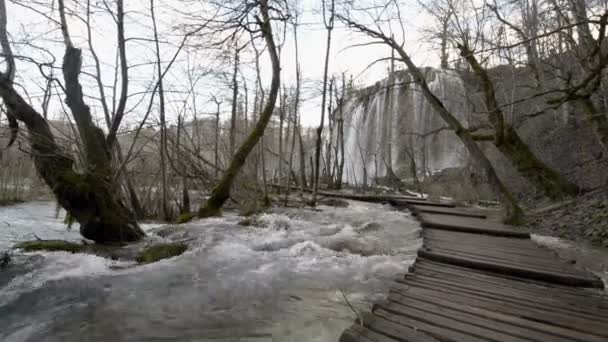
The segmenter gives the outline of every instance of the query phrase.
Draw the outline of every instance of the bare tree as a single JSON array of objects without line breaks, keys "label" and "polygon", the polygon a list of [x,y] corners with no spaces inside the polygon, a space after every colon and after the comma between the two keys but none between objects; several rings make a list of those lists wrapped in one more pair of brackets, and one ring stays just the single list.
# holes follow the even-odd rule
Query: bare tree
[{"label": "bare tree", "polygon": [[[82,173],[78,173],[73,169],[74,160],[61,151],[54,138],[48,124],[40,114],[17,93],[11,81],[11,76],[14,72],[14,64],[8,67],[7,72],[0,74],[0,94],[11,116],[25,124],[29,133],[29,139],[37,171],[41,177],[52,190],[59,203],[80,225],[80,232],[84,237],[100,243],[116,243],[140,240],[145,235],[137,224],[133,215],[122,202],[113,179],[110,148],[106,142],[106,135],[93,123],[89,107],[85,104],[81,86],[78,78],[81,71],[81,50],[74,47],[69,34],[63,0],[58,0],[58,7],[62,34],[65,46],[65,52],[62,70],[64,75],[66,102],[76,123],[86,156],[86,166]],[[11,64],[12,53],[8,45],[8,34],[6,30],[7,13],[4,0],[0,0],[0,7],[0,40],[3,44],[3,54],[10,57],[6,60]]]},{"label": "bare tree", "polygon": [[[280,64],[273,34],[272,24],[274,16],[284,17],[279,8],[269,5],[269,0],[260,0],[252,6],[247,6],[243,15],[248,16],[253,14],[259,31],[265,41],[272,66],[272,80],[267,102],[253,130],[238,148],[223,176],[207,201],[199,210],[199,217],[205,217],[212,216],[221,214],[221,208],[230,196],[230,191],[233,183],[237,175],[244,164],[249,154],[256,145],[262,136],[274,110],[280,85]],[[259,12],[259,16],[252,12],[256,10]],[[271,15],[270,11],[275,12]],[[236,22],[240,23],[240,19]]]},{"label": "bare tree", "polygon": [[[523,216],[523,212],[516,201],[514,197],[498,176],[493,166],[475,141],[470,133],[445,106],[442,102],[430,89],[423,74],[419,70],[405,51],[403,47],[403,43],[399,43],[393,38],[383,33],[378,21],[376,19],[376,28],[369,27],[360,23],[348,16],[342,15],[338,15],[339,19],[350,27],[369,36],[378,42],[385,44],[396,51],[401,61],[405,63],[411,75],[413,80],[418,86],[426,99],[432,107],[453,130],[463,143],[479,167],[485,172],[490,184],[494,188],[497,193],[501,194],[505,202],[507,211],[505,222],[516,224],[521,223]],[[400,19],[400,10],[398,4],[391,0],[387,5],[393,4]]]},{"label": "bare tree", "polygon": [[513,164],[519,173],[544,192],[549,197],[553,199],[558,199],[575,194],[578,190],[576,186],[568,181],[557,172],[548,166],[542,161],[534,155],[528,146],[521,138],[513,126],[506,121],[503,113],[498,104],[495,93],[494,86],[487,72],[477,60],[474,54],[467,45],[458,44],[458,48],[461,50],[461,55],[467,60],[473,71],[481,81],[490,123],[492,124],[494,131],[492,142]]},{"label": "bare tree", "polygon": [[313,193],[311,203],[313,206],[316,204],[319,185],[320,163],[322,140],[322,133],[324,124],[326,105],[328,76],[329,60],[331,44],[331,34],[334,27],[335,13],[335,0],[331,0],[329,7],[329,9],[326,9],[326,1],[322,0],[322,10],[325,27],[327,31],[327,37],[323,79],[321,110],[321,120],[318,128],[317,129],[317,138],[315,150],[314,178],[313,181]]}]

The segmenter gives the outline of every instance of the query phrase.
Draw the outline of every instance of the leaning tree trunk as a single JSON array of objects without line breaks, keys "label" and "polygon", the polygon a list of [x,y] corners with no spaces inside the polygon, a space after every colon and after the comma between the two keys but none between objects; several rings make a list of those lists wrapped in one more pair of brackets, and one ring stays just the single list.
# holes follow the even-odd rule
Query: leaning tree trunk
[{"label": "leaning tree trunk", "polygon": [[495,191],[501,194],[506,203],[507,215],[504,222],[517,224],[522,222],[523,216],[523,212],[513,196],[506,186],[501,181],[492,165],[481,149],[474,140],[472,136],[433,93],[428,86],[425,77],[416,66],[404,50],[402,46],[393,39],[388,37],[381,32],[376,31],[342,16],[339,18],[350,26],[372,37],[380,40],[395,50],[406,65],[414,81],[419,87],[422,93],[431,106],[454,131],[463,143],[474,160],[485,173],[488,178],[489,183]]},{"label": "leaning tree trunk", "polygon": [[256,125],[252,131],[235,153],[230,163],[218,185],[214,189],[210,197],[204,206],[199,209],[199,217],[204,217],[215,216],[221,214],[221,208],[228,199],[230,195],[230,190],[237,175],[244,164],[249,154],[260,140],[273,113],[280,85],[280,64],[273,36],[270,16],[268,12],[269,8],[267,0],[261,0],[260,5],[262,20],[260,23],[260,28],[266,42],[272,66],[272,77],[271,86],[268,99]]},{"label": "leaning tree trunk", "polygon": [[[38,173],[55,195],[59,204],[79,223],[82,236],[100,243],[119,243],[139,240],[144,234],[137,224],[133,215],[122,202],[113,179],[110,148],[102,131],[93,124],[89,107],[84,103],[82,89],[78,79],[81,68],[81,51],[73,47],[68,33],[63,0],[58,1],[61,23],[61,28],[66,47],[63,65],[63,72],[65,84],[66,102],[76,122],[85,153],[85,169],[82,174],[75,172],[73,166],[74,162],[72,158],[62,153],[56,143],[46,120],[16,92],[11,77],[14,73],[14,65],[6,28],[7,16],[5,2],[1,0],[0,5],[0,37],[3,53],[9,66],[7,74],[0,72],[0,96],[3,100],[9,115],[25,124],[29,133],[29,140],[35,165]],[[118,1],[120,13],[122,1]]]},{"label": "leaning tree trunk", "polygon": [[495,131],[493,143],[511,162],[520,174],[542,191],[547,196],[552,199],[559,199],[571,195],[575,195],[578,190],[576,186],[568,181],[557,172],[551,168],[533,154],[529,147],[521,138],[513,127],[505,122],[504,115],[498,104],[495,94],[494,86],[487,72],[479,63],[469,48],[463,45],[459,45],[460,53],[468,62],[476,76],[480,79],[484,93],[486,106],[489,113],[489,120]]},{"label": "leaning tree trunk", "polygon": [[138,226],[133,215],[122,202],[118,194],[117,186],[113,180],[113,174],[111,166],[111,154],[102,130],[93,124],[89,107],[84,103],[82,89],[78,80],[81,64],[81,50],[68,46],[64,58],[63,69],[66,92],[66,102],[71,111],[76,123],[85,150],[87,167],[83,175],[76,174],[72,169],[56,170],[50,173],[60,171],[56,174],[44,176],[45,181],[51,186],[59,202],[80,224],[80,232],[84,237],[100,243],[111,243],[127,241],[135,241],[145,235]]},{"label": "leaning tree trunk", "polygon": [[[100,165],[103,158],[108,158],[108,164],[100,169],[88,168],[83,175],[75,172],[73,168],[74,161],[67,155],[61,152],[55,141],[48,124],[39,113],[34,110],[12,87],[3,80],[0,83],[0,96],[18,120],[25,124],[29,133],[29,140],[33,153],[34,162],[38,173],[53,192],[58,202],[80,225],[80,233],[86,238],[99,243],[115,243],[135,241],[144,236],[133,216],[117,196],[117,192],[112,184],[112,174],[109,167],[109,150],[98,150],[101,156],[96,162]],[[105,140],[100,129],[92,125],[85,125],[91,134],[87,142],[83,137],[83,143],[91,150],[105,147]],[[66,64],[75,60],[79,63],[80,51],[74,48],[66,50]],[[69,108],[80,109],[86,109],[85,116],[88,111],[88,106],[81,107],[83,102],[68,100]],[[78,73],[72,65],[66,73],[77,77]],[[96,143],[91,142],[97,137],[102,139]],[[82,113],[75,111],[75,117]],[[83,123],[81,114],[78,120]],[[65,89],[70,91],[75,89]]]}]

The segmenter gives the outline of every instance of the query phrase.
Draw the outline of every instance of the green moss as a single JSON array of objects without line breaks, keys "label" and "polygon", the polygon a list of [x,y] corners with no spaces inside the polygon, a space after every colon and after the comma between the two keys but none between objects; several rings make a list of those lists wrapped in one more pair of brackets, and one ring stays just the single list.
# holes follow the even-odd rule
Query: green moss
[{"label": "green moss", "polygon": [[74,253],[82,253],[87,251],[87,246],[81,244],[60,240],[35,240],[33,241],[27,241],[19,243],[15,246],[15,248],[21,249],[27,252],[40,251],[64,251]]},{"label": "green moss", "polygon": [[5,206],[23,203],[26,202],[23,200],[15,197],[13,198],[6,198],[0,199],[0,206]]},{"label": "green moss", "polygon": [[180,224],[186,223],[191,221],[195,216],[193,213],[188,212],[186,213],[182,213],[177,219],[177,223]]},{"label": "green moss", "polygon": [[221,208],[218,208],[213,206],[209,206],[205,206],[200,208],[198,212],[198,217],[201,218],[205,218],[218,216],[222,216],[222,212]]},{"label": "green moss", "polygon": [[603,247],[608,247],[608,224],[602,226],[594,228],[591,234],[592,241],[597,244]]},{"label": "green moss", "polygon": [[136,258],[136,261],[140,263],[152,263],[164,259],[169,258],[180,255],[187,250],[187,245],[182,243],[164,243],[160,244],[157,244],[146,248],[140,252]]},{"label": "green moss", "polygon": [[605,202],[601,202],[596,205],[597,210],[589,222],[586,223],[592,226],[591,235],[592,242],[593,242],[603,247],[608,247],[608,209]]}]

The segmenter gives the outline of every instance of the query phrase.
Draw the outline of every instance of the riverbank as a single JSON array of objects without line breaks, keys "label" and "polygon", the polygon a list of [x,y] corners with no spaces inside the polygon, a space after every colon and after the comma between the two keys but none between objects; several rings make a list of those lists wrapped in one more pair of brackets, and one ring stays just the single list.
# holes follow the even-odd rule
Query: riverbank
[{"label": "riverbank", "polygon": [[608,191],[603,189],[594,191],[563,202],[557,203],[531,210],[527,214],[527,225],[532,233],[553,236],[570,240],[577,242],[590,242],[597,246],[608,249]]}]

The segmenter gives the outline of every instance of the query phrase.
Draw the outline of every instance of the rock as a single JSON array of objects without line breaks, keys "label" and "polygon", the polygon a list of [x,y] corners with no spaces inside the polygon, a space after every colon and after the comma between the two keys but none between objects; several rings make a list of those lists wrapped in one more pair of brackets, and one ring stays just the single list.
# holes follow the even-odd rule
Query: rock
[{"label": "rock", "polygon": [[183,254],[187,249],[187,245],[182,243],[163,243],[150,246],[141,251],[136,257],[136,261],[142,264],[151,263],[164,259],[169,258]]},{"label": "rock", "polygon": [[238,222],[239,225],[244,226],[249,226],[254,227],[263,228],[268,226],[268,222],[261,220],[259,216],[255,215],[247,217],[246,218]]},{"label": "rock", "polygon": [[10,263],[12,258],[10,253],[7,250],[0,255],[0,269],[2,269],[7,268]]},{"label": "rock", "polygon": [[182,213],[177,219],[177,223],[180,224],[186,223],[191,221],[195,216],[195,214],[193,213],[187,212],[189,213]]},{"label": "rock", "polygon": [[161,237],[166,238],[179,233],[184,233],[186,232],[186,228],[179,226],[169,226],[167,227],[162,227],[162,228],[155,231],[153,232],[157,235]]},{"label": "rock", "polygon": [[349,206],[349,204],[346,200],[338,198],[325,198],[318,201],[319,204],[329,206],[336,207],[345,208]]}]

